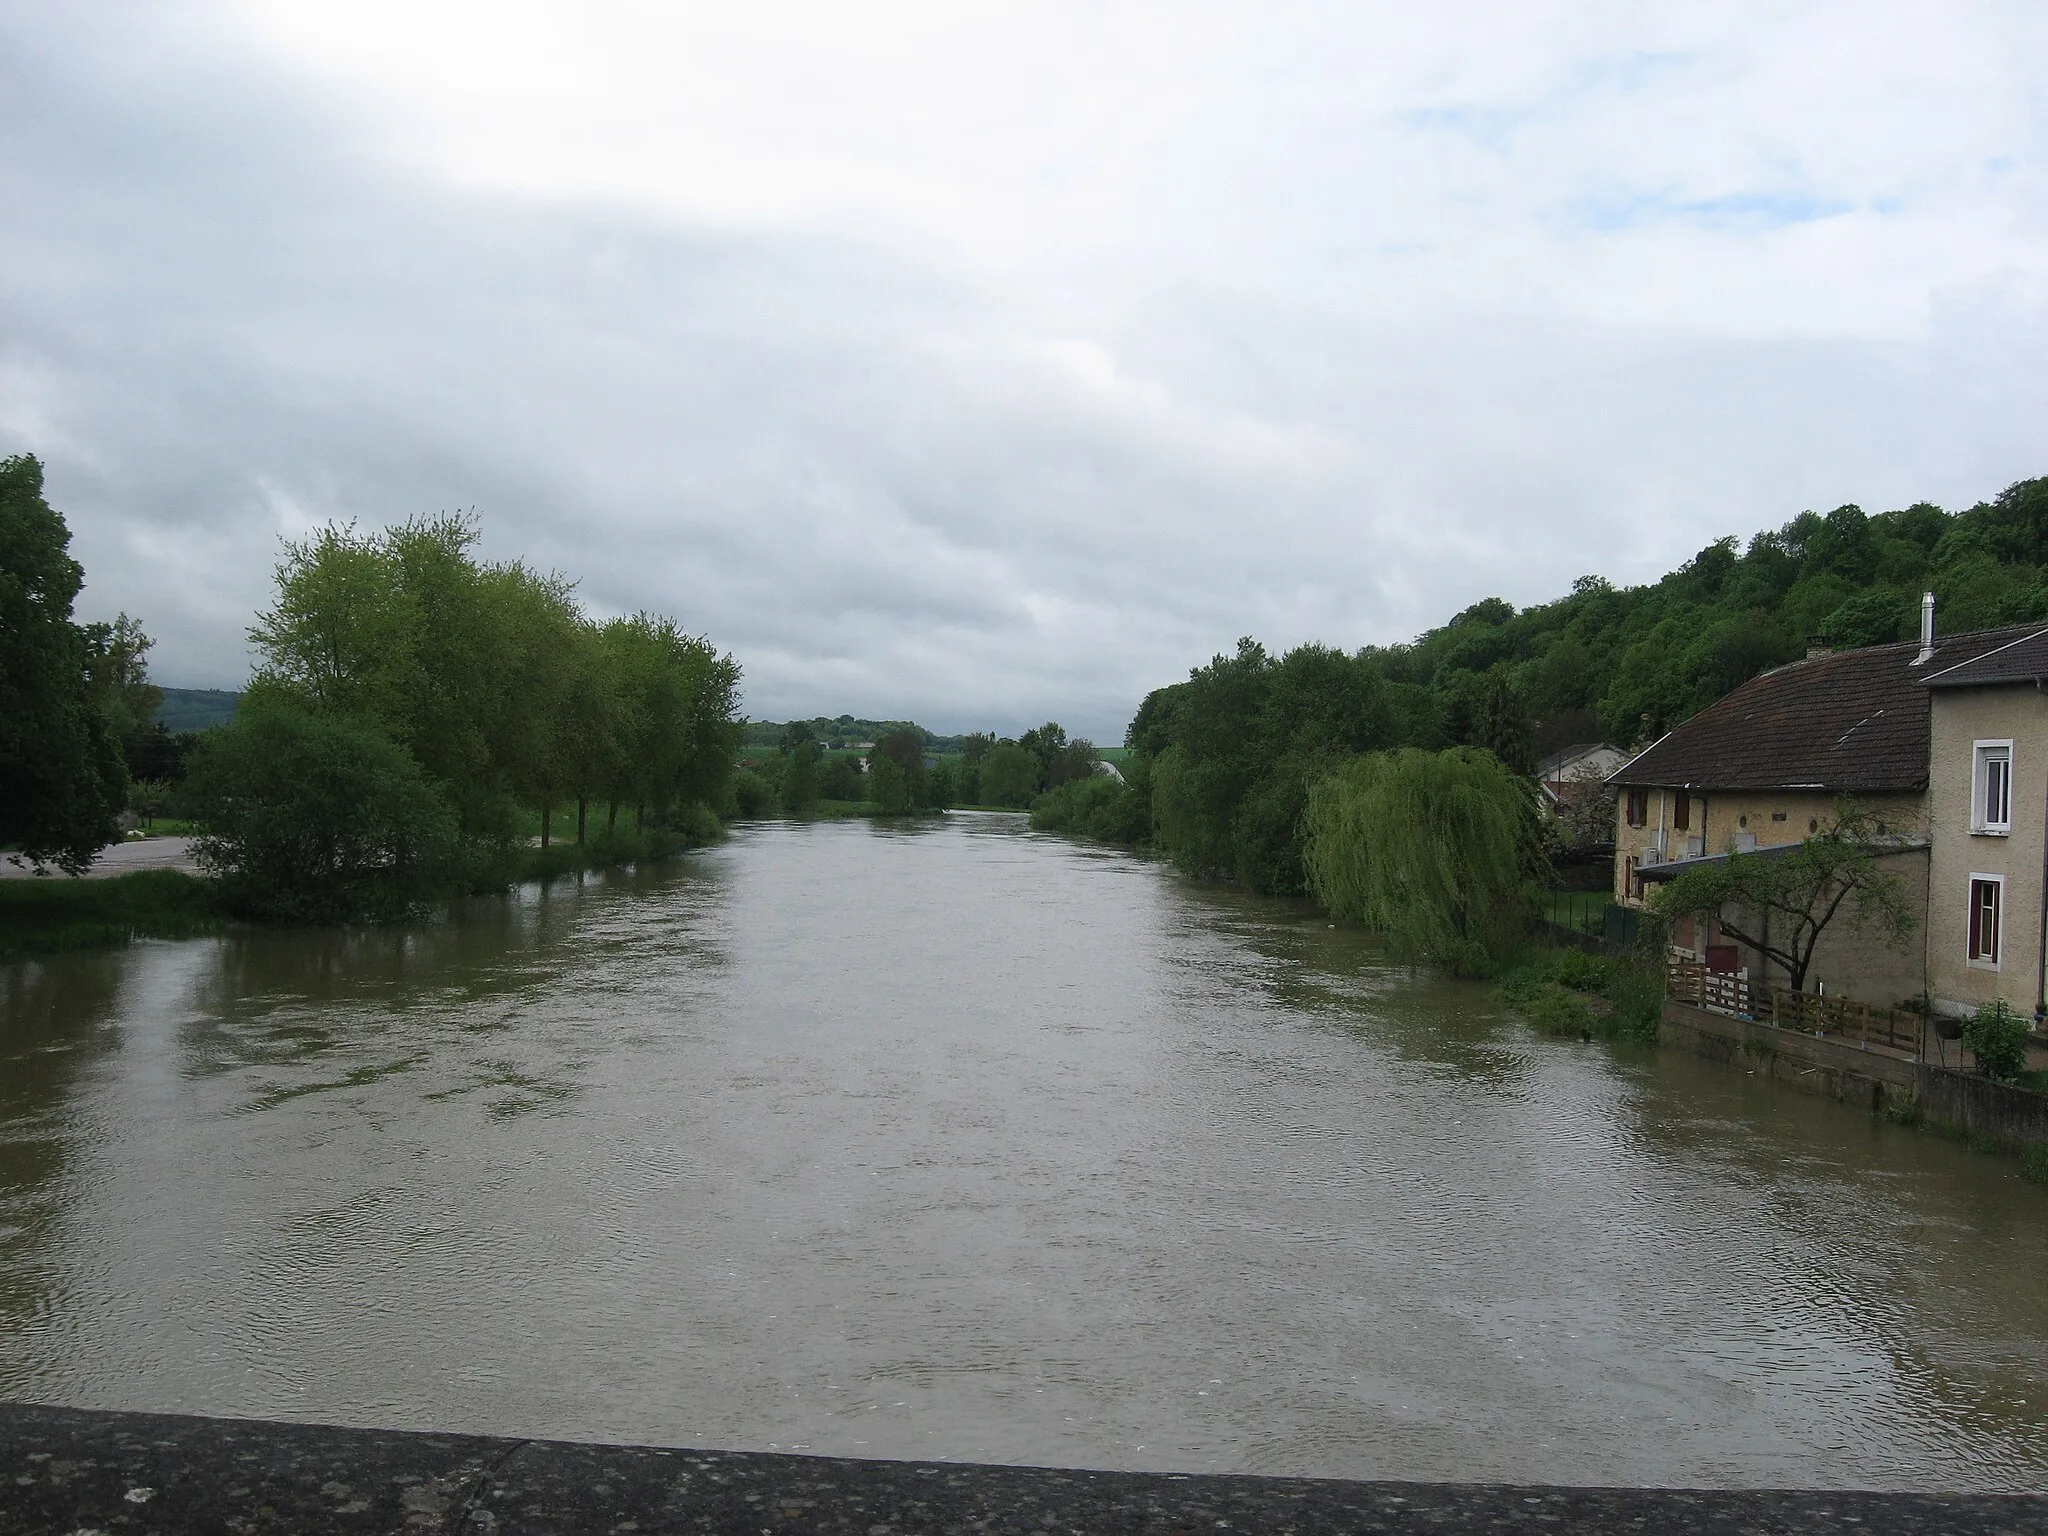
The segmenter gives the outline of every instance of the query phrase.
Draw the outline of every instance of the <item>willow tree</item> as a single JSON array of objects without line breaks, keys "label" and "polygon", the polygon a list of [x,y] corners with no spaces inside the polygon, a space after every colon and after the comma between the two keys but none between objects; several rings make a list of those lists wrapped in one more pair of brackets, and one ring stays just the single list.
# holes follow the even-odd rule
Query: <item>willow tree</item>
[{"label": "willow tree", "polygon": [[1308,795],[1305,858],[1311,892],[1333,913],[1386,934],[1397,956],[1440,964],[1460,974],[1483,972],[1523,930],[1543,861],[1540,826],[1529,785],[1484,750],[1460,747],[1435,754],[1412,748],[1354,758],[1314,782]]}]

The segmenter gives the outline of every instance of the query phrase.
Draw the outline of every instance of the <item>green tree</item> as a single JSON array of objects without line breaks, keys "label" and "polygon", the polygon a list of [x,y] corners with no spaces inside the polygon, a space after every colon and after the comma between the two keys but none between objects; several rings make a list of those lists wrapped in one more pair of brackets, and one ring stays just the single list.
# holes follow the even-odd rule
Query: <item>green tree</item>
[{"label": "green tree", "polygon": [[1916,923],[1903,880],[1883,867],[1882,858],[1898,844],[1881,818],[1847,800],[1838,803],[1831,824],[1802,842],[1784,849],[1732,854],[1724,860],[1696,866],[1664,884],[1652,897],[1650,909],[1667,922],[1683,918],[1717,918],[1722,932],[1783,966],[1793,991],[1803,992],[1816,945],[1838,918],[1896,948],[1903,945]]},{"label": "green tree", "polygon": [[1386,934],[1397,957],[1435,962],[1459,974],[1483,974],[1525,931],[1544,861],[1532,786],[1483,750],[1458,747],[1434,754],[1412,748],[1356,758],[1316,781],[1308,795],[1306,856],[1310,890],[1332,913]]},{"label": "green tree", "polygon": [[1022,808],[1029,806],[1037,790],[1039,763],[1035,755],[1016,742],[1004,740],[988,753],[980,765],[979,776],[980,804]]},{"label": "green tree", "polygon": [[922,735],[915,730],[903,729],[886,734],[876,742],[869,758],[869,794],[888,813],[900,814],[925,806],[927,799],[927,776],[924,762],[925,748]]},{"label": "green tree", "polygon": [[81,629],[86,643],[89,693],[123,743],[150,730],[164,695],[148,679],[146,657],[154,642],[143,630],[140,622],[123,612],[110,624],[87,624]]},{"label": "green tree", "polygon": [[90,695],[87,638],[72,621],[73,604],[83,580],[83,569],[68,555],[69,529],[44,498],[42,464],[31,455],[0,459],[0,844],[14,844],[38,869],[46,863],[79,874],[118,833],[118,818],[126,797],[127,775],[115,728]]},{"label": "green tree", "polygon": [[819,767],[822,751],[815,740],[806,736],[797,740],[788,752],[781,787],[781,799],[786,809],[796,814],[812,809],[820,797],[820,780]]},{"label": "green tree", "polygon": [[252,691],[233,724],[210,733],[197,751],[187,782],[188,799],[209,830],[197,847],[202,862],[220,877],[231,905],[249,915],[274,920],[323,923],[361,918],[393,920],[450,891],[458,857],[456,817],[408,752],[372,727],[343,717],[314,714],[268,691]]}]

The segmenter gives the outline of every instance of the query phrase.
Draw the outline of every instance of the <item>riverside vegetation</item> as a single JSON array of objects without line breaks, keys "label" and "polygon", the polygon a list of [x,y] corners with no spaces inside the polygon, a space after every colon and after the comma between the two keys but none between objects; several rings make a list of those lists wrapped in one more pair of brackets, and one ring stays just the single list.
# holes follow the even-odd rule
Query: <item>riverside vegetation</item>
[{"label": "riverside vegetation", "polygon": [[[116,836],[124,803],[145,816],[174,808],[204,825],[199,851],[212,880],[159,871],[91,884],[26,882],[0,887],[0,955],[197,931],[226,915],[292,923],[396,918],[452,896],[564,869],[664,855],[710,839],[731,804],[738,666],[670,619],[645,613],[600,624],[580,610],[568,580],[513,562],[480,562],[472,518],[426,517],[372,534],[333,525],[284,550],[272,603],[250,630],[259,664],[230,724],[178,739],[150,722],[160,696],[146,679],[147,636],[125,614],[112,625],[77,625],[71,611],[84,574],[68,553],[69,530],[43,497],[41,464],[20,456],[0,463],[0,841],[17,860],[78,874]],[[554,841],[554,813],[573,806],[574,840]]]}]

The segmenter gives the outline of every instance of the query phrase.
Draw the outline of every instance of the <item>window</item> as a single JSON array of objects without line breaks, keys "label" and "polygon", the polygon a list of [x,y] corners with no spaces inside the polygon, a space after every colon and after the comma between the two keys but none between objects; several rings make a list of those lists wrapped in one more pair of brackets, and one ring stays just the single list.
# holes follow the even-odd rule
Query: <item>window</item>
[{"label": "window", "polygon": [[1982,834],[2008,835],[2011,828],[2011,758],[2012,742],[2008,741],[1978,741],[1974,748],[1972,831]]},{"label": "window", "polygon": [[1971,964],[1996,969],[2001,961],[2003,877],[1972,875],[1970,883],[1968,957]]},{"label": "window", "polygon": [[1639,900],[1643,898],[1643,883],[1637,872],[1638,862],[1634,855],[1624,856],[1623,867],[1623,888],[1626,899]]},{"label": "window", "polygon": [[1675,830],[1684,831],[1689,829],[1690,813],[1690,795],[1680,790],[1675,796],[1673,808],[1673,826]]},{"label": "window", "polygon": [[1787,819],[1787,813],[1782,811],[1771,812],[1771,821],[1775,823],[1785,822]]},{"label": "window", "polygon": [[1629,789],[1626,798],[1626,814],[1628,826],[1641,828],[1647,822],[1648,793],[1646,789]]}]

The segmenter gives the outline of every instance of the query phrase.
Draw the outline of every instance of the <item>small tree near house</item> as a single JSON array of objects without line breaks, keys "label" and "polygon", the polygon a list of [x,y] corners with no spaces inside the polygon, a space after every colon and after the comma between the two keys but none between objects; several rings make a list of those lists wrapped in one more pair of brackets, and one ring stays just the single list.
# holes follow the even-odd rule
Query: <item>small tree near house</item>
[{"label": "small tree near house", "polygon": [[1651,897],[1651,910],[1667,923],[1685,918],[1717,919],[1723,934],[1783,965],[1794,992],[1802,992],[1821,935],[1838,921],[1873,935],[1891,947],[1901,947],[1916,925],[1903,882],[1881,866],[1883,855],[1896,849],[1889,827],[1875,815],[1846,801],[1837,803],[1832,824],[1801,843],[1779,852],[1730,854],[1725,860],[1691,869],[1671,880]]}]

